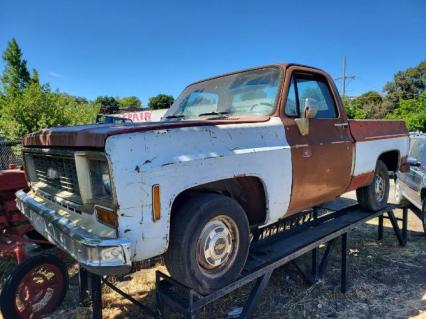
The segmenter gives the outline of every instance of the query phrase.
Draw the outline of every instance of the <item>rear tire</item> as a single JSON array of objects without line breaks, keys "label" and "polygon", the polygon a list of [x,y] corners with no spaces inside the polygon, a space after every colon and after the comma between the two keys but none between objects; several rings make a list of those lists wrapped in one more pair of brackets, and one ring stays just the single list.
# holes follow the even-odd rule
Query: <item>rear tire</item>
[{"label": "rear tire", "polygon": [[234,199],[218,194],[209,193],[199,195],[181,206],[174,214],[171,221],[170,240],[169,248],[165,255],[165,264],[172,277],[178,281],[202,294],[207,294],[221,288],[230,283],[239,275],[246,261],[249,247],[249,225],[247,217],[242,207]]},{"label": "rear tire", "polygon": [[370,185],[357,189],[356,193],[359,204],[361,207],[367,210],[376,211],[381,209],[385,207],[388,201],[390,187],[388,169],[385,163],[378,159],[376,166],[373,179]]}]

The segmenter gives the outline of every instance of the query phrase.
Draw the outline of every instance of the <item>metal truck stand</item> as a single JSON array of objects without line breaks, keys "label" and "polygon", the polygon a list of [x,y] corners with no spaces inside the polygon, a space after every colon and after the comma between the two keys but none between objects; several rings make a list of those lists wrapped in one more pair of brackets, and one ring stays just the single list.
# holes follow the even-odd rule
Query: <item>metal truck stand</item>
[{"label": "metal truck stand", "polygon": [[[156,292],[157,308],[153,309],[143,304],[117,288],[105,278],[92,274],[81,268],[80,273],[81,300],[86,302],[90,294],[92,305],[94,319],[102,319],[102,305],[101,284],[103,283],[113,290],[140,307],[146,315],[155,318],[163,318],[166,308],[180,314],[184,318],[196,318],[200,313],[202,308],[235,290],[255,280],[255,283],[238,318],[250,318],[255,310],[256,305],[268,283],[274,270],[290,262],[294,264],[308,284],[313,284],[324,276],[333,247],[337,244],[341,244],[341,292],[345,293],[348,287],[347,281],[348,265],[348,237],[350,230],[375,217],[379,217],[378,232],[378,239],[383,239],[383,219],[388,218],[391,222],[395,234],[400,245],[405,246],[407,239],[407,222],[408,208],[395,205],[389,205],[377,212],[368,211],[364,210],[351,201],[339,198],[339,201],[304,212],[260,230],[253,237],[249,255],[244,269],[239,277],[232,283],[208,295],[200,295],[194,290],[184,286],[167,275],[157,271],[156,276]],[[312,256],[311,268],[308,272],[297,265],[296,258],[310,252]],[[403,217],[399,219],[393,214],[395,208],[403,208]],[[319,245],[327,245],[321,257]],[[402,231],[399,225],[398,221],[402,221]],[[90,293],[88,289],[90,281]]]}]

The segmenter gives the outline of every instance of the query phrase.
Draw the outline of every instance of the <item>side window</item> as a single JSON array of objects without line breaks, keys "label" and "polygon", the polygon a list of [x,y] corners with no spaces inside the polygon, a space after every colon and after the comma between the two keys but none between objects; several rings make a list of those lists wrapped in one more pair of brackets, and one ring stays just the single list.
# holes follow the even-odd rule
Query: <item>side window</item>
[{"label": "side window", "polygon": [[296,90],[294,82],[294,78],[291,79],[291,84],[289,88],[285,109],[286,116],[295,117],[299,116],[297,102],[296,94]]},{"label": "side window", "polygon": [[298,98],[299,110],[299,114],[303,114],[304,104],[307,98],[315,99],[317,103],[318,107],[318,112],[316,118],[322,119],[333,118],[337,118],[337,114],[336,107],[335,103],[327,83],[325,79],[322,76],[299,74],[296,77],[296,86]]}]

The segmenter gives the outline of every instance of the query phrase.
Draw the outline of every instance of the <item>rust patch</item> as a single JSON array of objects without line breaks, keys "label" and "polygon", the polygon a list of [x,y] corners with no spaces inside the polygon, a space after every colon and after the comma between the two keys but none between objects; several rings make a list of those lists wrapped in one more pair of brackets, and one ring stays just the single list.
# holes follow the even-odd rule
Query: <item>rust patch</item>
[{"label": "rust patch", "polygon": [[135,170],[137,173],[140,173],[140,169],[139,165],[136,165]]},{"label": "rust patch", "polygon": [[350,120],[348,121],[351,133],[354,138],[357,142],[362,141],[367,141],[408,136],[408,131],[404,121],[378,120]]},{"label": "rust patch", "polygon": [[370,184],[374,176],[374,171],[365,173],[355,176],[353,176],[349,185],[346,191],[351,191]]}]

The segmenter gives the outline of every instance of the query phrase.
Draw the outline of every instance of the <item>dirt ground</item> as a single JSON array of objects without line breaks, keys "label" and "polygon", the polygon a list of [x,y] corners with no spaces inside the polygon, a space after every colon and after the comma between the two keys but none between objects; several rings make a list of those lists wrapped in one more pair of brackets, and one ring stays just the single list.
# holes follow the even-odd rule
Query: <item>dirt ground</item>
[{"label": "dirt ground", "polygon": [[[292,265],[287,265],[275,271],[256,309],[254,318],[426,318],[426,238],[422,232],[421,224],[415,215],[409,213],[409,240],[406,247],[399,246],[389,221],[385,220],[384,240],[377,242],[377,218],[359,227],[349,234],[348,278],[349,282],[348,292],[344,295],[340,291],[340,258],[339,245],[336,245],[323,280],[310,287],[306,285],[301,277]],[[159,262],[154,268],[141,270],[133,274],[127,279],[117,283],[118,287],[145,303],[154,305],[154,274],[157,269],[166,272],[165,267]],[[104,288],[103,303],[104,307],[103,316],[108,319],[129,318],[148,318],[138,308],[107,288]],[[203,310],[202,318],[227,318],[230,310],[241,307],[252,286],[247,285]],[[78,284],[76,276],[71,278],[70,289],[61,307],[49,319],[91,318],[90,309],[78,306],[77,298]],[[302,256],[298,262],[308,262],[310,256]],[[396,213],[401,217],[401,211]]]}]

